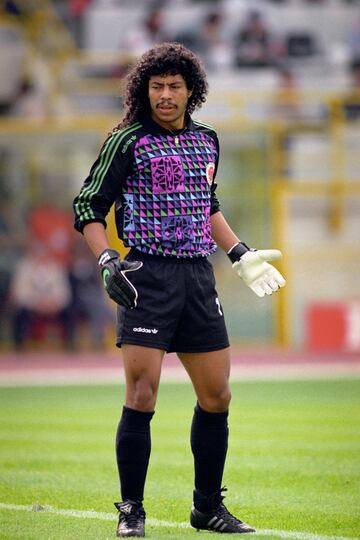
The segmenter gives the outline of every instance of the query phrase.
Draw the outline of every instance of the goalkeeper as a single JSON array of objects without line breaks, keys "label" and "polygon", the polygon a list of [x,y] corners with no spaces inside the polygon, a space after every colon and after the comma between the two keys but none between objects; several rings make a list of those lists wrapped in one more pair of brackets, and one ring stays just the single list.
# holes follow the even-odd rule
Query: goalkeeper
[{"label": "goalkeeper", "polygon": [[[207,90],[206,76],[197,57],[179,43],[164,43],[145,52],[128,76],[124,118],[109,136],[74,202],[75,228],[82,233],[98,260],[106,291],[117,304],[117,346],[121,347],[126,381],[126,397],[116,435],[116,454],[119,473],[121,501],[114,504],[119,512],[118,537],[145,536],[144,489],[151,448],[150,422],[154,414],[163,358],[166,352],[176,352],[191,380],[197,397],[191,428],[191,445],[194,461],[194,489],[190,523],[194,528],[225,533],[249,533],[255,530],[231,514],[223,502],[222,480],[228,445],[228,412],[231,395],[229,387],[230,351],[223,311],[216,291],[213,270],[208,257],[219,246],[226,252],[238,276],[260,297],[273,293],[285,284],[284,279],[271,263],[282,256],[278,250],[252,250],[232,231],[222,214],[217,196],[215,180],[219,156],[218,138],[213,128],[192,118],[192,113],[204,103]],[[105,218],[113,203],[118,234],[130,251],[123,261],[108,240]]]}]

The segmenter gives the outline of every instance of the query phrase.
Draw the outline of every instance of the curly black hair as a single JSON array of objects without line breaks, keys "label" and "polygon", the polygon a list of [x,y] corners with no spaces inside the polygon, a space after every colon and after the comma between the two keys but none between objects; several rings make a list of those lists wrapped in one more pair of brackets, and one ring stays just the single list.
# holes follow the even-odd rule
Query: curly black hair
[{"label": "curly black hair", "polygon": [[126,127],[139,120],[150,113],[150,107],[148,95],[148,84],[150,77],[160,75],[175,75],[179,74],[184,78],[187,87],[192,93],[187,103],[186,112],[190,114],[205,102],[208,86],[205,72],[200,60],[195,54],[180,43],[172,42],[165,42],[154,47],[144,53],[137,63],[129,73],[127,77],[127,83],[125,95],[125,116],[116,129],[120,129]]}]

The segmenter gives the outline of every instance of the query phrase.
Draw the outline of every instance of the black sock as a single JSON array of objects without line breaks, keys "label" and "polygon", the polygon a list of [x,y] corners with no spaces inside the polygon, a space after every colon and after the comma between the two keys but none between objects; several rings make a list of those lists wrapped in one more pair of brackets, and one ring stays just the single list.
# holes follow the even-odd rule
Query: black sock
[{"label": "black sock", "polygon": [[223,474],[228,445],[228,411],[217,413],[212,413],[205,411],[197,404],[194,410],[194,414],[191,429],[191,448],[194,456],[195,478],[195,488],[203,495],[208,496],[220,490]]},{"label": "black sock", "polygon": [[121,419],[119,423],[116,435],[116,454],[121,490],[121,494],[122,500],[142,501],[144,496],[144,488],[150,455],[151,449],[150,422],[153,416],[154,412],[141,412],[124,406]]}]

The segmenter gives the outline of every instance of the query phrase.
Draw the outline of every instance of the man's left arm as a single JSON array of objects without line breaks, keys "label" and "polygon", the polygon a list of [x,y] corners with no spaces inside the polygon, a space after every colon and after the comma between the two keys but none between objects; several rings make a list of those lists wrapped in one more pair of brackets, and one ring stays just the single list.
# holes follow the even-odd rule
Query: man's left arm
[{"label": "man's left arm", "polygon": [[285,280],[278,270],[267,261],[273,261],[278,260],[283,256],[279,250],[258,250],[250,248],[238,238],[229,225],[221,212],[217,211],[210,216],[212,232],[212,236],[217,245],[226,252],[230,260],[235,271],[252,290],[260,297],[271,294],[286,284]]}]

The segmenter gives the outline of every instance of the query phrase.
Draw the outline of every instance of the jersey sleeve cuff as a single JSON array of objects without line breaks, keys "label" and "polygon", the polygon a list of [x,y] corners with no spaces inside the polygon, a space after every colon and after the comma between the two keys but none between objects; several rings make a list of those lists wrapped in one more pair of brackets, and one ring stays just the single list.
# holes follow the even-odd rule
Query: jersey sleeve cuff
[{"label": "jersey sleeve cuff", "polygon": [[74,225],[75,230],[83,234],[84,227],[90,223],[100,223],[104,226],[105,230],[107,227],[107,223],[105,219],[97,218],[93,219],[92,219],[81,221],[76,221]]}]

